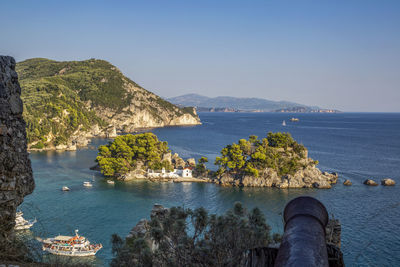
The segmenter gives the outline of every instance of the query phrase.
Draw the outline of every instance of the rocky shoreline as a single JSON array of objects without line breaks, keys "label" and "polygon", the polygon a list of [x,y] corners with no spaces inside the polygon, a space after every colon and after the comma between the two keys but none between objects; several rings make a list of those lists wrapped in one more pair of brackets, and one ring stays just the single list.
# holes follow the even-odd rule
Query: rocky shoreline
[{"label": "rocky shoreline", "polygon": [[85,131],[81,132],[79,130],[74,133],[68,141],[67,144],[63,144],[55,146],[47,146],[43,148],[34,148],[35,143],[28,144],[28,151],[74,151],[78,149],[78,148],[87,147],[93,138],[114,138],[118,135],[115,127],[111,127],[103,129],[100,129],[99,125],[94,125],[89,131]]},{"label": "rocky shoreline", "polygon": [[[117,130],[116,126],[107,127],[109,128],[101,129],[97,124],[89,131],[77,132],[68,140],[67,144],[63,144],[56,146],[47,146],[43,148],[36,148],[32,147],[38,142],[28,144],[28,151],[75,151],[79,148],[84,148],[88,146],[93,138],[114,138],[119,135],[126,134],[126,132]],[[186,126],[192,126],[201,125],[201,121],[197,123],[179,124],[170,125],[156,126],[142,127],[132,128],[132,132],[138,132],[147,130],[152,129],[165,127]]]},{"label": "rocky shoreline", "polygon": [[313,188],[328,189],[332,187],[332,185],[336,184],[338,179],[338,174],[336,173],[321,172],[315,165],[310,165],[305,168],[298,171],[292,175],[279,176],[275,170],[267,168],[261,173],[259,177],[249,176],[236,177],[230,174],[225,173],[218,178],[215,182],[224,186],[228,186],[261,187],[274,187],[283,189],[290,188]]}]

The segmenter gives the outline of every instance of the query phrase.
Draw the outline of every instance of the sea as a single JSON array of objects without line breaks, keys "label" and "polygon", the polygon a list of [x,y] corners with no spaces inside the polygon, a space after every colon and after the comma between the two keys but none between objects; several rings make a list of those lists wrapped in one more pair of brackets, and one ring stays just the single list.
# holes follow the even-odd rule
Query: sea
[{"label": "sea", "polygon": [[[111,141],[106,139],[93,139],[89,147],[67,152],[30,152],[36,187],[34,192],[26,198],[19,208],[27,219],[37,218],[37,222],[27,234],[37,237],[52,237],[59,234],[73,236],[75,228],[93,243],[103,243],[103,249],[94,257],[89,257],[89,261],[99,266],[108,266],[112,259],[111,235],[115,233],[123,237],[143,218],[148,218],[153,205],[157,203],[166,207],[181,206],[192,209],[203,206],[211,213],[221,214],[232,208],[234,203],[240,201],[248,210],[258,206],[264,214],[273,232],[283,233],[282,211],[289,200],[302,195],[312,196],[323,203],[332,217],[340,220],[342,227],[342,250],[346,266],[400,266],[400,113],[347,113],[325,114],[253,113],[199,113],[203,125],[183,127],[168,127],[149,130],[168,143],[171,151],[185,158],[206,156],[210,161],[207,167],[215,169],[213,162],[224,146],[253,135],[263,138],[270,132],[288,132],[299,142],[308,148],[310,157],[319,161],[319,167],[322,171],[337,172],[339,176],[338,184],[329,189],[290,189],[222,187],[214,184],[194,183],[164,183],[140,181],[126,182],[117,182],[113,185],[107,184],[101,174],[88,168],[94,165],[98,146]],[[378,182],[387,177],[394,179],[398,185],[391,187],[362,185],[365,179],[373,179]],[[83,188],[83,181],[92,181],[93,188]],[[341,185],[345,179],[351,179],[353,186]],[[72,190],[68,192],[60,191],[62,186],[67,186]],[[298,117],[300,122],[290,122],[291,117]],[[281,125],[284,120],[287,126]]]}]

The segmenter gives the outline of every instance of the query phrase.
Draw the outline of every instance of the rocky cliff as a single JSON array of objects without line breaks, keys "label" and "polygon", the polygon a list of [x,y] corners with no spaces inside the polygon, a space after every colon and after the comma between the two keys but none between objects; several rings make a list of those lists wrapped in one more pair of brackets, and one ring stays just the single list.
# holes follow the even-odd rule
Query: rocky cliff
[{"label": "rocky cliff", "polygon": [[310,159],[306,159],[305,167],[297,171],[293,174],[283,175],[278,175],[277,171],[270,168],[266,168],[260,173],[259,177],[249,176],[250,175],[238,176],[234,176],[228,173],[225,173],[213,181],[216,183],[225,186],[229,185],[251,187],[274,187],[283,189],[290,188],[314,188],[327,189],[331,188],[331,185],[337,183],[338,175],[334,173],[321,172],[316,166],[311,163],[314,162]]},{"label": "rocky cliff", "polygon": [[30,161],[28,157],[26,137],[25,122],[22,116],[23,110],[23,105],[20,98],[21,90],[18,80],[18,76],[15,70],[16,62],[12,57],[0,56],[0,227],[0,239],[9,239],[12,234],[15,223],[15,215],[17,206],[22,203],[24,196],[30,194],[33,190],[35,185],[33,179]]},{"label": "rocky cliff", "polygon": [[29,149],[64,149],[73,150],[77,147],[86,145],[91,137],[114,137],[119,132],[129,133],[144,128],[201,124],[194,108],[180,108],[164,100],[158,96],[146,90],[122,74],[116,67],[105,61],[93,59],[82,61],[71,61],[59,62],[46,59],[36,58],[17,63],[17,72],[19,73],[22,90],[22,97],[25,106],[24,117],[27,123],[27,130],[29,145]]}]

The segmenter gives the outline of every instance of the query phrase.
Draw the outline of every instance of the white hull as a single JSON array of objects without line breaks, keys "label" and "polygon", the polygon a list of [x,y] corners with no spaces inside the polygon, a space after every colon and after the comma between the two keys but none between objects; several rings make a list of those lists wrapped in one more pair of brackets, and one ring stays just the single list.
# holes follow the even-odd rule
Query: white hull
[{"label": "white hull", "polygon": [[84,181],[83,186],[88,187],[92,187],[93,185],[89,182],[85,182]]},{"label": "white hull", "polygon": [[50,253],[55,255],[70,256],[82,256],[80,257],[89,256],[94,256],[97,252],[99,250],[93,251],[66,251],[54,250],[46,248],[43,248],[43,251],[46,251]]}]

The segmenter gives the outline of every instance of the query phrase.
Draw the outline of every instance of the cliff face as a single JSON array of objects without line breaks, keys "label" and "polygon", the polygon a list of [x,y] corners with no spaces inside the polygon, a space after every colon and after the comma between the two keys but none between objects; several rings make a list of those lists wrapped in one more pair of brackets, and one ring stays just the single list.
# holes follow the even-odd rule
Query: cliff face
[{"label": "cliff face", "polygon": [[18,76],[15,70],[16,62],[12,57],[0,56],[0,227],[0,238],[7,238],[12,234],[15,223],[15,215],[17,206],[22,203],[24,196],[32,193],[35,186],[32,174],[31,164],[28,157],[26,137],[25,122],[22,116],[23,106],[21,99],[20,100],[21,89],[18,82]]},{"label": "cliff face", "polygon": [[128,133],[143,128],[183,125],[192,125],[201,124],[194,108],[180,108],[164,100],[143,88],[122,74],[116,67],[105,61],[93,59],[82,61],[69,61],[61,62],[45,59],[36,58],[27,60],[16,64],[22,88],[22,97],[25,106],[24,117],[27,123],[27,130],[29,145],[29,149],[74,149],[78,146],[85,146],[91,137],[96,136],[114,137],[118,131]]},{"label": "cliff face", "polygon": [[224,186],[234,185],[232,186],[259,187],[274,187],[283,189],[290,188],[313,188],[328,189],[332,187],[332,184],[337,184],[338,175],[334,173],[321,172],[315,165],[311,164],[312,160],[308,159],[308,166],[295,172],[297,173],[281,176],[274,170],[270,168],[266,168],[261,172],[259,177],[249,176],[248,175],[236,177],[229,174],[224,174],[218,179],[215,182]]}]

